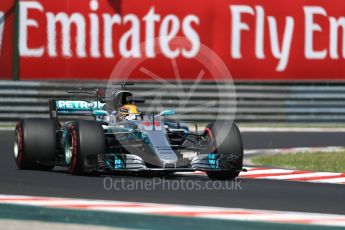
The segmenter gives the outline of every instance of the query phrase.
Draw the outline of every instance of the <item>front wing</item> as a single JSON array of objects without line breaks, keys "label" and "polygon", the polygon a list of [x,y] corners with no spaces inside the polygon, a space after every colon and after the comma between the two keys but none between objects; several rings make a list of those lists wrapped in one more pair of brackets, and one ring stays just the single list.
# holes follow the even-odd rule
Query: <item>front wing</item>
[{"label": "front wing", "polygon": [[166,167],[158,168],[151,168],[147,167],[144,161],[139,156],[131,154],[99,154],[98,157],[98,171],[103,173],[122,172],[135,172],[139,173],[150,172],[184,172],[205,171],[203,172],[212,171],[223,171],[225,172],[230,170],[223,170],[218,167],[217,154],[200,154],[193,159],[188,166],[180,167],[175,167],[170,164]]}]

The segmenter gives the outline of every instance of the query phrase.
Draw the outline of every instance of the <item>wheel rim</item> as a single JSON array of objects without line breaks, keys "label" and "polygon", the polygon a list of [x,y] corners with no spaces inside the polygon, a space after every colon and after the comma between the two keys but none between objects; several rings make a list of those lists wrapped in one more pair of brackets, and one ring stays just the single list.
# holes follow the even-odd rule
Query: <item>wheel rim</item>
[{"label": "wheel rim", "polygon": [[68,165],[71,163],[73,155],[74,149],[74,140],[73,135],[69,134],[67,138],[67,140],[65,152],[65,160]]},{"label": "wheel rim", "polygon": [[20,135],[17,129],[16,131],[14,145],[14,153],[15,159],[17,159],[19,155],[19,142],[21,139]]}]

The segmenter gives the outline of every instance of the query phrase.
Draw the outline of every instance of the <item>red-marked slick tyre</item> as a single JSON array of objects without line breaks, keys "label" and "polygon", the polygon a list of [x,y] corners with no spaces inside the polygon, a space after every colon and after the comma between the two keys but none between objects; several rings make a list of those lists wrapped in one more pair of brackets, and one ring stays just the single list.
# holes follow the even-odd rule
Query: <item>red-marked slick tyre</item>
[{"label": "red-marked slick tyre", "polygon": [[50,170],[54,167],[56,159],[56,129],[55,124],[52,120],[48,119],[32,118],[34,119],[25,119],[21,120],[17,123],[15,131],[14,152],[14,156],[16,164],[19,169],[42,170]]},{"label": "red-marked slick tyre", "polygon": [[65,159],[68,169],[72,174],[77,175],[81,175],[87,173],[95,173],[98,168],[98,154],[105,154],[106,149],[104,132],[101,124],[95,121],[80,120],[78,121],[73,121],[67,125],[67,133],[65,141]]},{"label": "red-marked slick tyre", "polygon": [[[211,179],[227,180],[236,178],[239,174],[239,170],[241,170],[243,165],[243,145],[241,136],[240,131],[236,124],[232,123],[234,124],[228,126],[228,132],[222,133],[222,128],[213,124],[208,124],[205,129],[204,133],[204,137],[209,139],[210,143],[209,153],[214,153],[217,155],[218,167],[219,171],[207,171],[207,176]],[[220,138],[221,135],[224,138]]]}]

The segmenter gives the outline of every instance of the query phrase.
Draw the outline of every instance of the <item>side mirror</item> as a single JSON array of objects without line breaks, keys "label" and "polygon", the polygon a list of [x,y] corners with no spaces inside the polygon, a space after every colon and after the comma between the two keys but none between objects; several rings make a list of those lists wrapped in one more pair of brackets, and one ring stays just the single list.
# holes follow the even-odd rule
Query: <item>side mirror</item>
[{"label": "side mirror", "polygon": [[93,110],[93,115],[98,116],[104,116],[108,115],[107,111],[101,110]]},{"label": "side mirror", "polygon": [[160,116],[170,116],[175,114],[175,110],[166,110],[162,111],[159,115]]}]

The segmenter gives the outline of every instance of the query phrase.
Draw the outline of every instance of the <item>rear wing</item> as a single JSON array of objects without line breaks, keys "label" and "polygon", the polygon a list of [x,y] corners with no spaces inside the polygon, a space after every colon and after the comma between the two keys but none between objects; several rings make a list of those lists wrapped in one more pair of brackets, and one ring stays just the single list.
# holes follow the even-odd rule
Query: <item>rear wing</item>
[{"label": "rear wing", "polygon": [[55,99],[49,99],[49,107],[50,117],[57,120],[58,115],[79,116],[88,116],[107,115],[106,111],[104,110],[105,104],[104,90],[100,89],[87,89],[79,88],[72,90],[67,90],[68,94],[83,95],[84,98],[95,98],[91,101],[82,99],[61,99],[63,98]]},{"label": "rear wing", "polygon": [[[77,116],[94,116],[107,115],[105,108],[105,100],[106,98],[105,93],[105,89],[101,89],[97,88],[96,89],[84,88],[78,88],[71,90],[67,90],[68,94],[83,95],[83,99],[70,99],[63,98],[53,99],[49,99],[49,106],[50,118],[57,120],[58,115]],[[113,82],[112,85],[121,85],[122,90],[125,90],[125,86],[134,85],[134,83],[130,82]],[[130,98],[133,102],[142,103],[146,100],[139,98]],[[76,96],[76,98],[81,98],[77,96]],[[92,98],[91,101],[88,99]],[[84,99],[87,98],[87,100]]]},{"label": "rear wing", "polygon": [[49,105],[50,117],[52,118],[56,118],[60,115],[77,116],[89,116],[106,115],[106,111],[104,109],[105,103],[98,101],[73,100],[64,100],[50,99],[49,101]]}]

